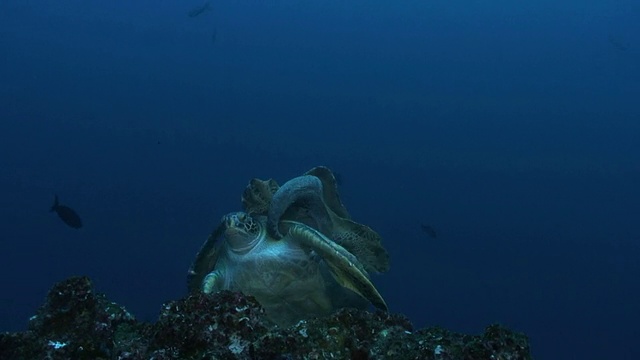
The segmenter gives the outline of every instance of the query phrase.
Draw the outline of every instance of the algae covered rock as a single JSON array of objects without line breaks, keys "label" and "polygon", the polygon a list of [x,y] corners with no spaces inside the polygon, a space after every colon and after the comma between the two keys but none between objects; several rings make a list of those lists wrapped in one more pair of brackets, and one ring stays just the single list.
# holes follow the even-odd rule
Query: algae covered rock
[{"label": "algae covered rock", "polygon": [[498,325],[488,326],[482,335],[468,335],[455,333],[439,328],[424,328],[416,331],[406,317],[381,311],[371,312],[354,309],[342,309],[326,317],[308,319],[286,328],[274,326],[266,319],[264,310],[254,298],[237,292],[223,291],[212,294],[197,293],[164,304],[155,323],[139,322],[123,307],[95,292],[88,277],[73,277],[53,286],[44,303],[30,320],[27,331],[0,334],[0,359],[268,359],[511,359],[531,359],[528,338]]}]

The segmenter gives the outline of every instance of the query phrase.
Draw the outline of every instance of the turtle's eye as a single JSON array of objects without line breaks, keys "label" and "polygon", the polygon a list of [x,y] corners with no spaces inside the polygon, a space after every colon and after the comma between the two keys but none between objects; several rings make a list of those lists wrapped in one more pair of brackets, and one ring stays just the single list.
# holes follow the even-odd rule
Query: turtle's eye
[{"label": "turtle's eye", "polygon": [[246,218],[246,214],[244,213],[238,213],[238,217],[239,221],[244,222]]}]

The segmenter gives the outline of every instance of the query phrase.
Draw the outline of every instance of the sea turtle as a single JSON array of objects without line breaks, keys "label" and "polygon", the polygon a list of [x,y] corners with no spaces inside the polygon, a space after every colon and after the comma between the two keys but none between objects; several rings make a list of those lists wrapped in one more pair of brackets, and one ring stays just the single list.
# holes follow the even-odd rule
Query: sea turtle
[{"label": "sea turtle", "polygon": [[267,230],[270,236],[277,239],[284,235],[279,228],[284,220],[292,220],[304,223],[316,229],[352,253],[362,264],[365,269],[370,272],[386,272],[389,268],[389,257],[381,242],[381,237],[368,226],[354,222],[339,197],[336,180],[331,170],[323,166],[319,166],[311,169],[301,176],[292,179],[280,186],[272,179],[266,180],[252,179],[243,194],[242,199],[243,206],[248,213],[267,216]]},{"label": "sea turtle", "polygon": [[190,290],[208,293],[226,289],[240,291],[255,297],[265,309],[268,317],[278,325],[287,326],[308,317],[326,315],[338,308],[346,306],[367,307],[367,300],[380,309],[387,310],[385,302],[369,279],[365,269],[354,255],[313,227],[297,221],[282,219],[279,224],[280,238],[275,238],[267,232],[267,216],[235,212],[224,216],[219,227],[212,233],[199,252],[190,269],[188,283]]}]

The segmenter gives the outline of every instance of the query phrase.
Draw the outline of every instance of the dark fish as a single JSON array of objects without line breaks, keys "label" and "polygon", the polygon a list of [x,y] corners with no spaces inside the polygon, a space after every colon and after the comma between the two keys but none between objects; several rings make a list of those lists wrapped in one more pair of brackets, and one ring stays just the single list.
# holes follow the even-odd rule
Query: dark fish
[{"label": "dark fish", "polygon": [[628,50],[628,46],[612,36],[613,35],[609,35],[608,38],[609,43],[619,50],[622,51],[626,51]]},{"label": "dark fish", "polygon": [[428,225],[421,224],[421,230],[431,238],[437,238],[437,234],[435,230],[432,226]]},{"label": "dark fish", "polygon": [[192,18],[196,17],[210,10],[211,9],[210,2],[211,1],[206,1],[205,3],[201,5],[194,8],[187,13],[188,16]]},{"label": "dark fish", "polygon": [[79,216],[74,210],[69,207],[64,205],[60,205],[58,199],[56,194],[54,201],[54,203],[49,212],[56,212],[60,218],[64,223],[70,227],[77,229],[82,228],[82,222]]}]

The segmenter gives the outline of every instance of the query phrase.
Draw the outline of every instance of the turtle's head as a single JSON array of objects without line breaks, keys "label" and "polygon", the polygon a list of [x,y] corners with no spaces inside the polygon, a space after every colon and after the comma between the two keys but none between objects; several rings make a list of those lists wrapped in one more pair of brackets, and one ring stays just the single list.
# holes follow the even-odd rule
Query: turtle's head
[{"label": "turtle's head", "polygon": [[264,235],[264,229],[261,223],[246,213],[244,212],[234,212],[224,216],[222,220],[223,226],[225,227],[224,236],[229,246],[230,250],[236,253],[245,253],[251,250],[259,241]]}]

